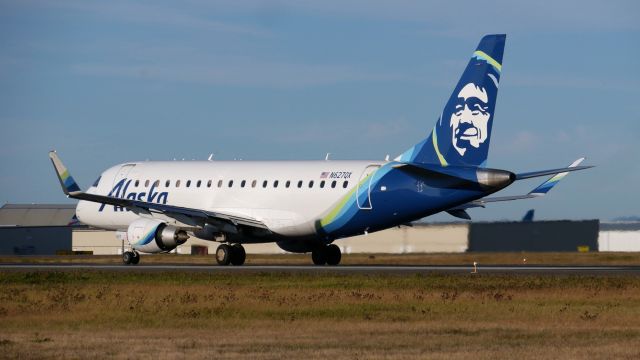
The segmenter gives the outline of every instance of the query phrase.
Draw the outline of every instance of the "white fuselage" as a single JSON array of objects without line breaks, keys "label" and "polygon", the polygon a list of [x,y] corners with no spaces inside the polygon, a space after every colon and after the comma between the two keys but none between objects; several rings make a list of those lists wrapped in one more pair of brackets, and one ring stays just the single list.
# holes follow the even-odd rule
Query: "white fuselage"
[{"label": "white fuselage", "polygon": [[[90,188],[88,193],[140,200],[214,212],[219,212],[253,218],[266,224],[272,232],[285,236],[300,237],[315,235],[316,231],[314,224],[356,185],[370,165],[382,165],[382,161],[176,161],[160,162],[150,161],[128,163],[115,166],[103,172],[97,185]],[[77,217],[84,223],[101,228],[125,231],[131,223],[142,215],[118,207],[80,200],[77,209]],[[171,217],[153,215],[168,222],[177,222]]]}]

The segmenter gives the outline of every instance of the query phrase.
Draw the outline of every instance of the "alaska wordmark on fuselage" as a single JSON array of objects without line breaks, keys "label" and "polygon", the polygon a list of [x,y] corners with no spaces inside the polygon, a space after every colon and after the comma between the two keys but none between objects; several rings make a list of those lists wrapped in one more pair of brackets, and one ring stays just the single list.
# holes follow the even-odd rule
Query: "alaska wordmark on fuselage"
[{"label": "alaska wordmark on fuselage", "polygon": [[[246,256],[242,244],[276,242],[282,249],[292,252],[311,252],[314,264],[339,264],[341,256],[340,249],[333,242],[338,239],[398,226],[444,211],[458,217],[468,219],[467,208],[482,206],[489,202],[530,198],[546,194],[567,172],[587,168],[578,166],[582,158],[565,168],[519,174],[485,167],[489,147],[506,35],[488,35],[481,40],[435,125],[424,140],[413,146],[393,160],[333,161],[215,161],[129,162],[106,169],[89,189],[82,191],[54,151],[50,156],[64,192],[68,197],[78,199],[77,216],[81,222],[95,227],[115,230],[129,243],[122,260],[128,264],[137,264],[140,258],[139,252],[149,253],[168,252],[192,237],[221,242],[215,254],[219,265],[243,265]],[[546,175],[554,175],[527,195],[487,198],[517,180]]]}]

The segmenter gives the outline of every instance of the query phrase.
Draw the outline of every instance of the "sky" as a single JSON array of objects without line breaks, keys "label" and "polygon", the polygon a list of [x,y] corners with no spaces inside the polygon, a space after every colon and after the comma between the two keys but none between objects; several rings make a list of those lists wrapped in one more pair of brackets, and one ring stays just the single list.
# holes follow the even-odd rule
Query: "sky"
[{"label": "sky", "polygon": [[[327,152],[331,159],[383,159],[388,154],[393,158],[428,135],[482,35],[506,32],[507,40],[487,166],[521,172],[561,167],[584,155],[595,168],[569,175],[543,199],[524,200],[469,210],[473,220],[516,220],[533,207],[538,219],[602,219],[640,215],[640,152],[637,139],[640,134],[640,1],[379,1],[375,0],[343,1],[138,1],[0,1],[0,203],[71,203],[62,193],[46,152],[55,149],[81,186],[89,186],[103,170],[118,163],[137,160],[206,159],[211,153],[219,160],[324,159]],[[520,181],[498,194],[507,195],[526,193],[545,179]],[[427,218],[431,221],[454,220],[447,213]]]}]

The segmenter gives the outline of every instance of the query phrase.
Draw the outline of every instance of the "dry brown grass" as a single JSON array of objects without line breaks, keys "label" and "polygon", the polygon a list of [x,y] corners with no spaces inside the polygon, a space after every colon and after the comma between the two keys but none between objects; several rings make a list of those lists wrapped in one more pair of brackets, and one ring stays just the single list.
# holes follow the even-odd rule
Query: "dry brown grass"
[{"label": "dry brown grass", "polygon": [[0,272],[0,357],[13,358],[239,358],[277,359],[284,358],[475,358],[640,358],[640,279],[634,276],[472,275],[358,275],[285,273],[243,274],[232,275],[203,273]]},{"label": "dry brown grass", "polygon": [[[503,265],[513,264],[520,265],[525,263],[531,265],[640,265],[640,253],[601,253],[597,252],[583,253],[526,253],[467,253],[451,254],[447,253],[423,254],[344,254],[341,263],[345,265],[432,265],[471,264],[475,261],[484,265],[498,264]],[[74,256],[0,256],[0,263],[82,263],[121,264],[121,256],[78,255]],[[247,254],[246,265],[311,265],[311,259],[309,254],[275,254],[271,255],[257,254]],[[141,264],[216,264],[213,256],[163,254],[147,255],[143,254]]]}]

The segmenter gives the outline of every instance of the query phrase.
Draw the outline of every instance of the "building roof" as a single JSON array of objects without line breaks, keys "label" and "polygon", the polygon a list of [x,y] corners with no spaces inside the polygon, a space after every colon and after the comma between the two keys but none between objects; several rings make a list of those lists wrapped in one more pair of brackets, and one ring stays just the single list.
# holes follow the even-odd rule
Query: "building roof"
[{"label": "building roof", "polygon": [[640,222],[612,222],[608,223],[600,223],[600,231],[640,231]]},{"label": "building roof", "polygon": [[74,218],[76,204],[5,204],[0,209],[0,226],[67,226],[76,222]]}]

